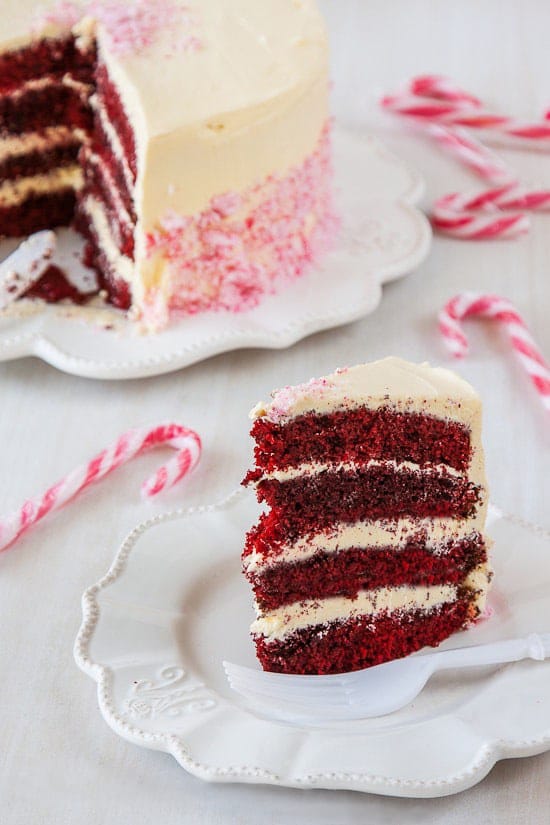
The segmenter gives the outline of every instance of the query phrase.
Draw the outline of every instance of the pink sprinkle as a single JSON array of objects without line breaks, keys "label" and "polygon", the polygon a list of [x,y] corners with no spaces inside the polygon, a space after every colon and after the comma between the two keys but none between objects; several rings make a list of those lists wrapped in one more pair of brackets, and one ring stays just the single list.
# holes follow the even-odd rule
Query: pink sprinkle
[{"label": "pink sprinkle", "polygon": [[271,421],[277,421],[287,416],[296,402],[305,397],[313,395],[322,396],[326,390],[330,390],[332,383],[326,378],[312,378],[307,382],[292,386],[287,386],[275,391],[272,395],[273,400],[270,408],[269,417]]},{"label": "pink sprinkle", "polygon": [[214,197],[211,202],[211,208],[215,211],[219,213],[221,217],[228,217],[237,211],[242,205],[242,197],[237,193],[233,192],[229,192]]},{"label": "pink sprinkle", "polygon": [[136,0],[132,3],[122,0],[87,0],[81,5],[66,0],[62,0],[52,8],[37,16],[33,29],[38,29],[45,24],[53,24],[69,28],[73,26],[84,16],[91,16],[101,24],[107,36],[111,50],[119,56],[125,56],[145,51],[154,44],[163,32],[167,37],[167,57],[183,52],[195,52],[204,47],[196,32],[197,21],[186,5],[176,0]]},{"label": "pink sprinkle", "polygon": [[76,24],[81,17],[82,11],[78,4],[69,0],[62,0],[54,6],[46,11],[41,12],[36,16],[32,26],[33,33],[37,31],[45,25],[52,25],[69,29]]},{"label": "pink sprinkle", "polygon": [[[328,124],[310,157],[284,175],[273,175],[241,192],[228,192],[214,197],[204,212],[191,216],[182,216],[173,211],[167,212],[147,238],[147,257],[158,255],[166,261],[173,289],[169,301],[170,309],[176,313],[190,315],[209,310],[239,312],[255,308],[265,296],[273,294],[279,285],[300,277],[308,265],[327,250],[338,227],[338,221],[333,212],[330,137]],[[159,319],[158,295],[152,290],[145,300],[144,317],[149,325],[156,325]]]}]

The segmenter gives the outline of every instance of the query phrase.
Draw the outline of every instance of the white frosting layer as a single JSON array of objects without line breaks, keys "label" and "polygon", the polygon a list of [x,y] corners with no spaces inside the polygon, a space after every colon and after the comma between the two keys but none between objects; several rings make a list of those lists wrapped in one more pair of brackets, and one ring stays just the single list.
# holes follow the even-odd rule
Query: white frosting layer
[{"label": "white frosting layer", "polygon": [[103,131],[109,141],[109,145],[122,171],[128,192],[132,192],[134,188],[134,183],[132,173],[129,166],[118,134],[112,123],[108,117],[104,107],[99,102],[95,94],[89,101],[96,116],[99,120]]},{"label": "white frosting layer", "polygon": [[133,230],[134,226],[134,222],[127,210],[116,181],[112,174],[109,166],[103,162],[97,154],[87,151],[86,154],[86,162],[99,168],[99,176],[103,178],[105,184],[108,188],[111,199],[111,206],[115,209],[118,220],[128,228]]},{"label": "white frosting layer", "polygon": [[77,164],[63,167],[59,167],[45,173],[6,181],[0,184],[0,207],[14,206],[24,201],[31,195],[40,195],[54,193],[68,188],[78,190],[83,186],[83,176],[82,169]]},{"label": "white frosting layer", "polygon": [[[269,641],[279,640],[296,631],[311,626],[344,621],[363,616],[375,616],[382,613],[409,612],[418,610],[429,612],[443,605],[457,601],[457,587],[453,585],[436,585],[428,587],[415,587],[403,586],[391,588],[380,588],[369,591],[361,591],[355,599],[339,597],[308,601],[287,605],[259,616],[251,625],[251,633],[265,637]],[[478,592],[474,603],[480,610],[484,609],[488,579],[488,567],[484,565],[478,568],[464,581],[464,585]]]},{"label": "white frosting layer", "polygon": [[470,385],[453,372],[446,369],[432,367],[427,363],[415,364],[396,357],[388,357],[377,361],[341,369],[325,377],[274,391],[270,402],[259,402],[249,415],[253,419],[262,417],[281,423],[307,413],[327,414],[342,409],[353,409],[364,406],[371,409],[389,406],[405,412],[421,412],[465,422],[471,413],[470,407],[479,407],[479,397]]},{"label": "white frosting layer", "polygon": [[483,530],[484,514],[478,512],[474,518],[460,521],[449,518],[427,518],[421,519],[403,518],[393,522],[388,520],[360,521],[353,524],[341,524],[335,529],[327,530],[310,537],[301,537],[292,544],[285,545],[280,553],[264,556],[254,551],[244,558],[245,570],[249,573],[258,573],[270,567],[280,564],[304,561],[321,551],[327,553],[335,553],[353,548],[375,547],[384,548],[393,548],[398,552],[416,536],[420,540],[428,551],[437,554],[443,552],[443,548],[449,541],[458,542]]},{"label": "white frosting layer", "polygon": [[396,473],[406,470],[425,475],[446,475],[456,477],[465,475],[457,470],[444,464],[429,466],[422,466],[416,463],[407,461],[398,462],[394,460],[387,460],[371,459],[365,462],[348,461],[344,462],[316,462],[304,463],[294,467],[290,467],[284,470],[276,470],[264,473],[261,480],[273,480],[284,482],[303,476],[317,475],[327,472],[334,473],[350,471],[365,470],[378,467],[391,467]]},{"label": "white frosting layer", "polygon": [[113,238],[108,218],[101,203],[97,199],[92,196],[87,196],[83,202],[82,207],[90,219],[99,242],[99,246],[109,262],[119,276],[128,282],[132,281],[134,270],[134,262],[128,257],[122,254],[119,249]]},{"label": "white frosting layer", "polygon": [[31,132],[20,135],[10,135],[0,136],[0,163],[10,158],[22,156],[34,152],[44,152],[60,146],[76,142],[82,142],[85,138],[85,133],[79,129],[70,129],[65,126],[56,126],[47,128],[40,132]]},{"label": "white frosting layer", "polygon": [[46,77],[27,80],[15,89],[3,94],[0,94],[0,98],[8,98],[12,100],[16,100],[29,92],[40,91],[50,87],[61,85],[75,89],[81,97],[86,98],[90,94],[92,87],[84,83],[74,79],[70,75],[66,75],[61,78]]}]

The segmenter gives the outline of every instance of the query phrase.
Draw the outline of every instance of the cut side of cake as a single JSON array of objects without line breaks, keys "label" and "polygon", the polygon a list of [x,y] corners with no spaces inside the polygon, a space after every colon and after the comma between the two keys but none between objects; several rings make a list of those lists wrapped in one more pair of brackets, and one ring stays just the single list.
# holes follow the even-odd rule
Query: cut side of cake
[{"label": "cut side of cake", "polygon": [[114,306],[129,310],[152,330],[166,325],[171,317],[207,311],[241,311],[252,308],[282,285],[296,278],[328,248],[337,225],[333,210],[328,93],[328,52],[326,32],[314,0],[248,0],[185,2],[178,0],[84,0],[80,1],[4,0],[0,10],[0,236],[25,236],[42,229],[71,224],[86,238],[86,263],[98,271],[101,288]]},{"label": "cut side of cake", "polygon": [[256,465],[242,483],[254,486],[259,500],[268,507],[248,534],[243,554],[243,570],[253,589],[258,617],[251,627],[258,657],[265,670],[290,673],[323,674],[354,670],[405,656],[427,645],[436,645],[477,618],[484,609],[490,577],[484,528],[488,498],[481,441],[481,402],[471,386],[450,371],[388,357],[380,361],[341,370],[322,379],[274,392],[270,403],[257,405],[252,412]]}]

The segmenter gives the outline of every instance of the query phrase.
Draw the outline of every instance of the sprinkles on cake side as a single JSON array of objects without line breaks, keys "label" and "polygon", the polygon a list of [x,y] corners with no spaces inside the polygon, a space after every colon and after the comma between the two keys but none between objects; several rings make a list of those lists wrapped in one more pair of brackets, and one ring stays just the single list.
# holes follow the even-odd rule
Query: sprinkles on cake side
[{"label": "sprinkles on cake side", "polygon": [[321,674],[353,670],[408,655],[426,645],[436,645],[477,618],[484,609],[490,577],[484,528],[488,503],[481,438],[481,402],[471,386],[448,370],[410,363],[397,358],[387,359],[342,370],[324,378],[274,392],[270,403],[259,403],[252,411],[256,466],[242,482],[254,486],[258,497],[269,508],[247,535],[242,567],[254,591],[257,618],[251,627],[258,657],[265,670],[292,673]]}]

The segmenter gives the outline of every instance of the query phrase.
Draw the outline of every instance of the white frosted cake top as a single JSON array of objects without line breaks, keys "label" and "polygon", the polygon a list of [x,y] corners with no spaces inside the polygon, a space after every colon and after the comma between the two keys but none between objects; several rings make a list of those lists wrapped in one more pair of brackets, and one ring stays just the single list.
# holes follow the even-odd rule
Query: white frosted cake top
[{"label": "white frosted cake top", "polygon": [[275,422],[289,420],[300,415],[312,412],[324,414],[341,409],[351,409],[363,406],[374,408],[388,405],[408,412],[416,411],[467,421],[480,407],[479,397],[468,383],[450,370],[431,367],[428,363],[414,364],[396,357],[388,357],[378,361],[338,370],[334,374],[299,385],[282,388],[272,393],[272,401],[265,403],[261,402],[249,413],[252,419],[263,417]]},{"label": "white frosted cake top", "polygon": [[[327,62],[327,39],[323,21],[313,0],[160,0],[71,0],[60,3],[56,0],[3,0],[0,4],[0,52],[26,45],[33,35],[58,35],[74,22],[75,9],[82,8],[91,20],[97,19],[100,47],[119,83],[124,86],[125,104],[134,93],[146,124],[149,138],[230,112],[263,106],[267,118],[271,107],[288,93],[299,94],[297,83],[307,87],[312,79],[322,74]],[[124,10],[137,7],[135,18],[118,12],[117,6]]]}]

